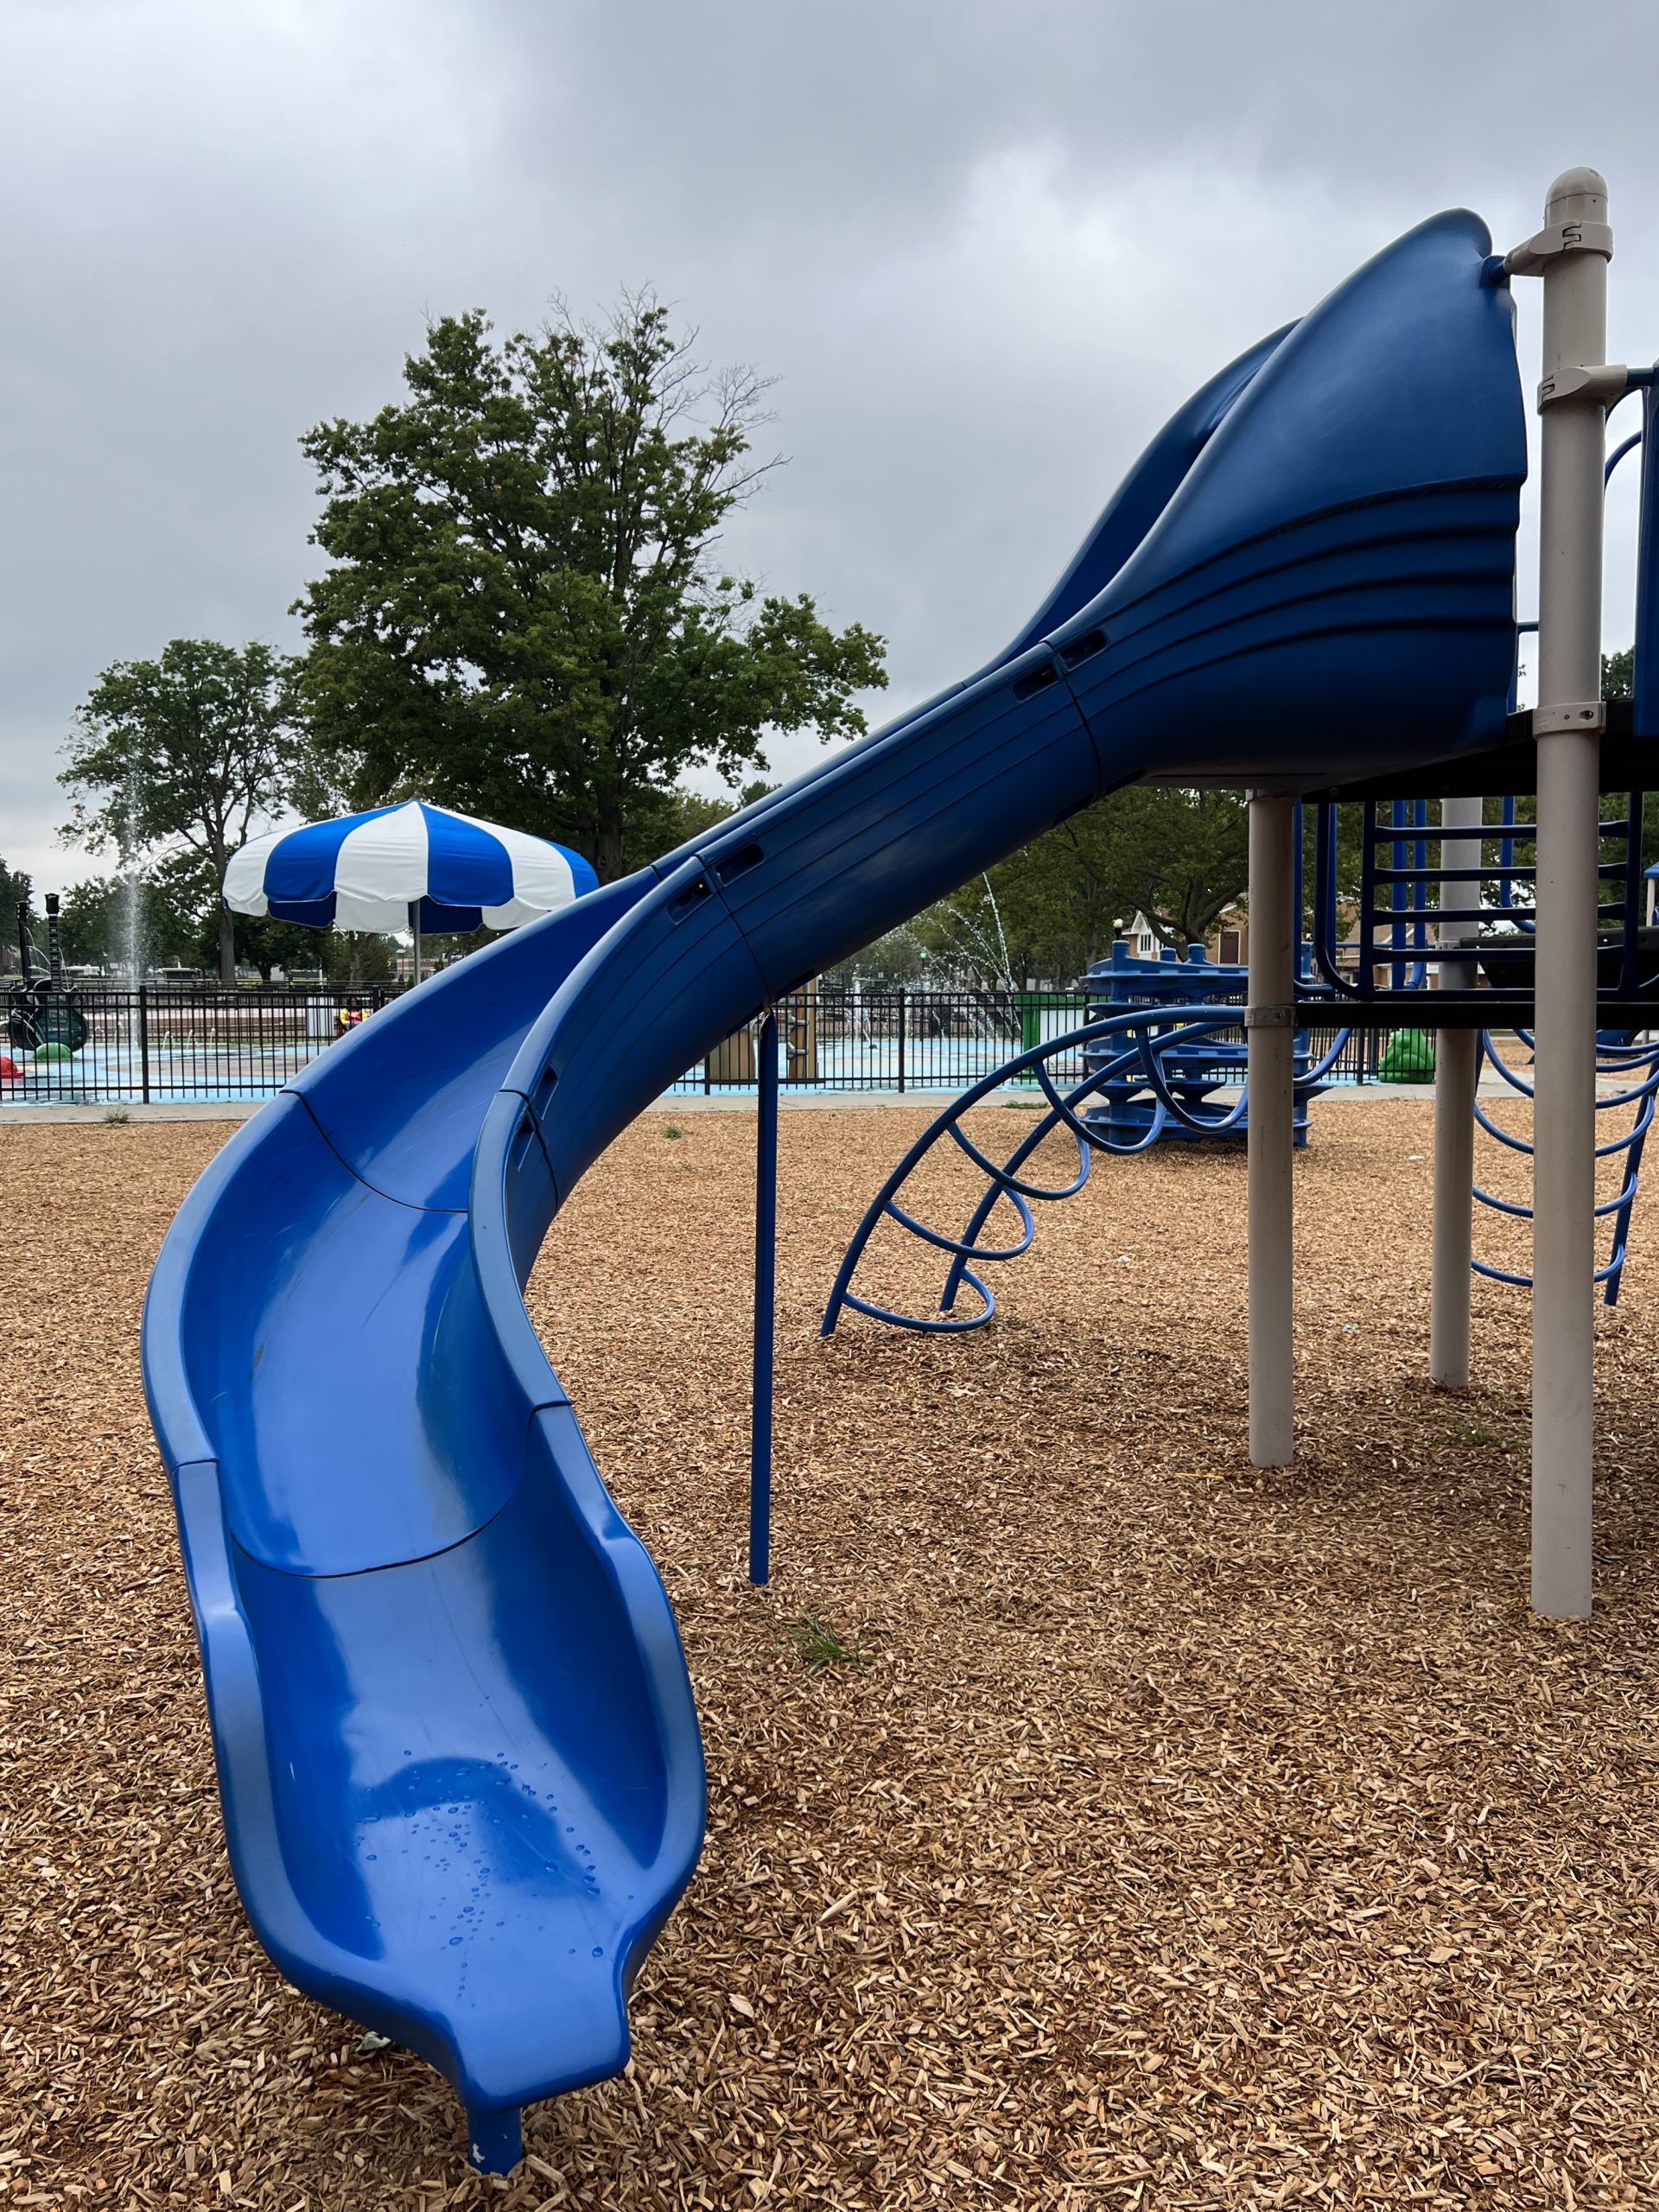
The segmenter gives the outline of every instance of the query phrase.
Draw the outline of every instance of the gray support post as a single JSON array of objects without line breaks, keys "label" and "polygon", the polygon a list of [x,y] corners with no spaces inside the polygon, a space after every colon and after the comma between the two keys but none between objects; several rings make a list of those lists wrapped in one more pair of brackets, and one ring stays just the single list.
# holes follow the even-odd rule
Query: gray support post
[{"label": "gray support post", "polygon": [[1538,772],[1531,1592],[1533,1609],[1554,1618],[1588,1618],[1592,1605],[1593,1516],[1594,1057],[1599,836],[1603,505],[1605,381],[1585,380],[1582,371],[1605,366],[1607,261],[1611,251],[1605,181],[1593,170],[1574,169],[1557,179],[1548,197],[1544,237],[1535,242],[1543,283],[1538,701],[1534,721]]},{"label": "gray support post", "polygon": [[[1471,1219],[1475,1099],[1481,1033],[1474,1028],[1441,1028],[1438,1033],[1435,1072],[1430,1376],[1434,1385],[1461,1391],[1469,1386],[1471,1369]],[[1478,868],[1483,857],[1479,836],[1459,836],[1453,831],[1481,828],[1484,802],[1478,798],[1449,797],[1441,801],[1441,868]],[[1442,922],[1438,928],[1440,988],[1443,990],[1473,990],[1478,981],[1475,961],[1446,957],[1448,949],[1472,944],[1478,934],[1477,923]],[[1479,905],[1480,883],[1441,880],[1441,912]]]},{"label": "gray support post", "polygon": [[1293,1266],[1294,1030],[1294,950],[1300,917],[1293,916],[1295,802],[1293,798],[1252,794],[1249,801],[1249,980],[1247,1010],[1249,1437],[1250,1462],[1256,1466],[1287,1465],[1293,1458],[1294,1410]]}]

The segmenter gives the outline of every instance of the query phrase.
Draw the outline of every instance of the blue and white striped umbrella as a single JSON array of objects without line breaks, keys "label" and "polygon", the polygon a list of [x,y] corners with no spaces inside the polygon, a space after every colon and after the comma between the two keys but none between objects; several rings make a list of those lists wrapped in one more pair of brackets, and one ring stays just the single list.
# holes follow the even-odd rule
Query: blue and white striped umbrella
[{"label": "blue and white striped umbrella", "polygon": [[261,836],[232,855],[225,875],[224,900],[232,911],[317,927],[385,932],[416,926],[427,932],[512,928],[572,902],[598,884],[594,868],[580,855],[545,840],[418,801]]}]

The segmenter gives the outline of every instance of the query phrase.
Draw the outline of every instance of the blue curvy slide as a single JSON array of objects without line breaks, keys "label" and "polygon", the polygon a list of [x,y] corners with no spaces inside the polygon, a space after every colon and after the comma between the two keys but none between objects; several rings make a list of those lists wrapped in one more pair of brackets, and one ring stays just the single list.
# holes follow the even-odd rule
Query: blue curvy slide
[{"label": "blue curvy slide", "polygon": [[1459,212],[1425,223],[1209,384],[1154,442],[1032,625],[984,671],[630,880],[604,887],[432,980],[328,1051],[227,1144],[185,1202],[156,1266],[143,1325],[146,1389],[172,1485],[203,1660],[230,1855],[250,1921],[280,1970],[321,2001],[423,2055],[456,2086],[475,2165],[500,2171],[520,2156],[520,2108],[624,2065],[631,1981],[695,1869],[705,1810],[698,1726],[674,1618],[645,1548],[618,1515],[525,1313],[521,1291],[546,1228],[588,1165],[687,1066],[763,1007],[1116,785],[1141,779],[1287,789],[1440,759],[1499,737],[1512,664],[1514,542],[1526,448],[1510,298],[1480,221]]}]

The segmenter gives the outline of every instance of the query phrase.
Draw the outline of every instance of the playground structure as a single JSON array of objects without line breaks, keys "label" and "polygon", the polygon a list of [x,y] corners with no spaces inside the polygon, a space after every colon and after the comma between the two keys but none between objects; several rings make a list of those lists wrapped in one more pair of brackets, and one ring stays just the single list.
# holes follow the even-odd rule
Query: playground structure
[{"label": "playground structure", "polygon": [[[1247,1134],[1248,1111],[1219,1116],[1206,1113],[1207,1102],[1217,1090],[1241,1084],[1247,1068],[1242,1012],[1236,1035],[1160,1048],[1155,1028],[1137,1030],[1138,1052],[1130,1065],[1112,1071],[1096,1094],[1104,1103],[1092,1108],[1090,1119],[1104,1126],[1109,1149],[1137,1150],[1144,1142],[1195,1141],[1211,1134],[1243,1139]],[[1249,984],[1246,968],[1209,962],[1201,945],[1191,944],[1183,962],[1168,950],[1160,960],[1136,957],[1120,938],[1107,958],[1090,966],[1084,981],[1091,1001],[1107,1013],[1130,1006],[1179,1007],[1236,1001],[1242,1008]],[[1307,1107],[1348,1039],[1344,1031],[1316,1073],[1309,1055],[1307,1032],[1298,1030],[1294,1048],[1295,1070],[1294,1140],[1299,1149],[1307,1142]],[[1162,1085],[1188,1109],[1183,1116],[1172,1116],[1140,1064],[1147,1054],[1155,1054]],[[1098,1045],[1088,1049],[1092,1069],[1110,1049]]]},{"label": "playground structure", "polygon": [[[1298,795],[1445,768],[1453,797],[1510,732],[1515,529],[1526,460],[1510,278],[1544,276],[1546,350],[1541,703],[1530,720],[1540,796],[1535,980],[1523,998],[1537,1037],[1534,1601],[1552,1613],[1588,1611],[1595,1029],[1647,1027],[1659,1014],[1637,992],[1599,1017],[1595,985],[1602,418],[1630,378],[1600,364],[1608,232],[1601,180],[1574,171],[1553,189],[1545,232],[1503,259],[1471,214],[1432,219],[1206,385],[1148,448],[1039,613],[986,669],[699,839],[432,979],[330,1050],[223,1149],[181,1209],[156,1265],[145,1318],[145,1382],[177,1504],[237,1885],[264,1947],[302,1990],[425,2056],[456,2085],[476,2166],[513,2164],[522,2106],[621,2069],[632,1980],[696,1866],[705,1796],[696,1713],[671,1608],[645,1549],[617,1514],[525,1313],[521,1292],[547,1228],[588,1166],[679,1071],[760,1017],[754,1565],[765,1575],[778,1000],[1106,790],[1137,778],[1242,785],[1252,791],[1249,1064],[1250,1456],[1271,1466],[1291,1458],[1295,806]],[[1450,1384],[1467,1375],[1469,1164],[1475,993],[1440,991],[1433,1368]],[[1396,1022],[1376,989],[1343,1005],[1345,1020]],[[1184,1012],[1183,1027],[1236,1026],[1237,1006]]]},{"label": "playground structure", "polygon": [[[1134,1154],[1175,1135],[1193,1141],[1248,1136],[1248,1075],[1234,1105],[1210,1107],[1211,1093],[1239,1076],[1231,1035],[1240,1023],[1240,1009],[1179,995],[1200,980],[1173,964],[1170,988],[1153,996],[1149,981],[1131,979],[1120,963],[1122,984],[1149,995],[1098,1020],[1017,1055],[959,1095],[914,1141],[867,1209],[842,1257],[820,1329],[828,1337],[849,1307],[876,1320],[924,1333],[959,1333],[983,1325],[996,1312],[995,1295],[976,1268],[1016,1260],[1030,1249],[1037,1230],[1033,1207],[1075,1198],[1088,1183],[1095,1154]],[[950,1256],[938,1315],[906,1315],[863,1299],[850,1286],[871,1237],[885,1218]],[[952,1237],[926,1224],[899,1202],[900,1191],[937,1145],[948,1137],[986,1178],[985,1187],[960,1236]],[[1035,1081],[1048,1105],[999,1164],[966,1133],[963,1117],[988,1097],[1021,1079]],[[1306,1142],[1306,1104],[1348,1042],[1345,1029],[1317,1063],[1300,1052],[1294,1064],[1293,1142]],[[1025,1170],[1048,1137],[1062,1130],[1076,1143],[1076,1172],[1061,1185],[1036,1183]],[[1014,1243],[982,1243],[1000,1201],[1007,1201],[1017,1218]],[[1061,1090],[1048,1063],[1080,1052],[1090,1064],[1087,1076]],[[980,1302],[964,1316],[955,1312],[964,1283]]]},{"label": "playground structure", "polygon": [[[1214,964],[1195,944],[1185,961],[1135,957],[1122,939],[1087,976],[1103,1019],[1013,1057],[967,1089],[928,1125],[874,1196],[850,1240],[827,1303],[821,1333],[832,1335],[844,1310],[927,1333],[981,1327],[995,1313],[995,1298],[976,1268],[1019,1259],[1035,1237],[1034,1206],[1074,1198],[1087,1185],[1095,1154],[1137,1154],[1160,1141],[1239,1139],[1248,1136],[1247,1051],[1217,1020],[1221,1004],[1243,999],[1248,971]],[[1427,1041],[1440,1000],[1423,997],[1439,969],[1468,991],[1464,963],[1444,957],[1442,948],[1467,942],[1495,987],[1471,1004],[1511,1018],[1527,1013],[1534,957],[1531,887],[1535,881],[1535,834],[1509,791],[1488,825],[1484,799],[1441,798],[1433,824],[1429,800],[1364,797],[1358,802],[1361,884],[1357,936],[1343,937],[1337,896],[1338,797],[1322,801],[1317,815],[1317,914],[1313,936],[1297,949],[1293,1124],[1297,1148],[1306,1143],[1308,1102],[1319,1095],[1352,1032],[1344,1027],[1317,1061],[1307,1052],[1308,1021],[1368,1001],[1371,1019],[1423,1025],[1394,1031],[1389,1050]],[[1641,1044],[1631,1027],[1599,1031],[1595,1075],[1616,1082],[1594,1102],[1613,1131],[1595,1154],[1624,1160],[1619,1190],[1595,1207],[1597,1219],[1612,1217],[1609,1252],[1595,1275],[1609,1306],[1617,1303],[1659,1079],[1659,1043]],[[1615,1020],[1659,982],[1659,941],[1641,925],[1643,791],[1629,790],[1618,816],[1600,823],[1598,985]],[[937,1315],[903,1314],[856,1294],[851,1286],[871,1237],[884,1219],[950,1255]],[[936,1146],[949,1139],[986,1174],[985,1188],[958,1237],[923,1224],[899,1196]],[[1039,1083],[1048,1109],[1001,1163],[988,1160],[967,1137],[963,1117],[1006,1084]],[[1046,1139],[1061,1129],[1076,1140],[1076,1172],[1062,1184],[1036,1184],[1025,1172]],[[1483,1027],[1476,1054],[1514,1095],[1532,1100],[1532,1086]],[[1473,1122],[1498,1145],[1531,1158],[1533,1143],[1505,1129],[1471,1088]],[[1051,1064],[1081,1053],[1090,1068],[1087,1080],[1058,1090]],[[1529,1219],[1533,1210],[1472,1183],[1476,1205]],[[1471,1256],[1474,1273],[1529,1289],[1533,1278]],[[1428,849],[1454,827],[1460,857],[1429,863]],[[999,1243],[998,1199],[1015,1216],[1014,1243]],[[1232,1086],[1241,1093],[1232,1106],[1211,1104],[1214,1092]],[[964,1284],[979,1300],[965,1315],[957,1310]],[[1525,754],[1503,763],[1512,771],[1530,771]],[[1293,838],[1299,861],[1305,842],[1300,817]],[[1524,1027],[1516,1033],[1523,1053],[1534,1041]],[[1623,772],[1636,777],[1643,764],[1624,757]],[[1294,911],[1303,912],[1299,869]]]}]

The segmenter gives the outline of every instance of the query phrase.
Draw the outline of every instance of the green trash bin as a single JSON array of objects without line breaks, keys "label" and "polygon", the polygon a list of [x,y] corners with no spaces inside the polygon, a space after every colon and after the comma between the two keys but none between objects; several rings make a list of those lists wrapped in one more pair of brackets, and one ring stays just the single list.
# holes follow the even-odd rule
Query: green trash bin
[{"label": "green trash bin", "polygon": [[1388,1040],[1378,1067],[1378,1079],[1384,1082],[1420,1083],[1432,1080],[1434,1073],[1434,1052],[1432,1036],[1421,1030],[1406,1029],[1394,1032]]},{"label": "green trash bin", "polygon": [[[1062,1009],[1066,1016],[1064,1027],[1080,1027],[1090,1018],[1090,1008],[1078,994],[1061,991],[1020,990],[1013,995],[1020,1025],[1020,1052],[1031,1051],[1046,1041],[1045,1014],[1055,1009]],[[1022,1084],[1036,1084],[1036,1075],[1027,1069],[1016,1079]]]}]

